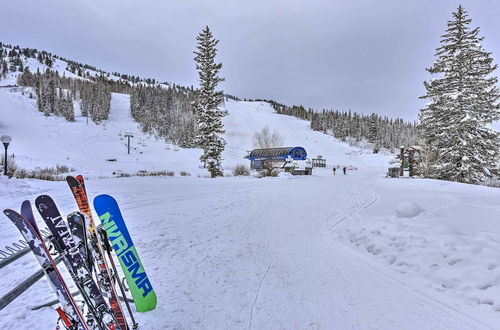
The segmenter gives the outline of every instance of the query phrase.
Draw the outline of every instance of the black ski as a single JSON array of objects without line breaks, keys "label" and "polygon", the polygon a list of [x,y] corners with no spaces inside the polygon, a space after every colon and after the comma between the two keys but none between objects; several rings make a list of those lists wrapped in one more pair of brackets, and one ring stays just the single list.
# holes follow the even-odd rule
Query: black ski
[{"label": "black ski", "polygon": [[94,267],[91,253],[89,249],[87,233],[87,227],[85,221],[85,216],[80,212],[76,211],[67,215],[67,220],[71,233],[76,244],[82,256],[86,262],[87,268],[91,274]]},{"label": "black ski", "polygon": [[97,327],[101,329],[109,328],[110,329],[120,329],[111,311],[97,285],[90,274],[80,253],[73,239],[68,227],[64,221],[51,197],[47,195],[41,195],[35,199],[35,205],[53,236],[53,243],[57,251],[63,256],[63,260],[71,274],[87,305],[91,314],[92,314]]},{"label": "black ski", "polygon": [[48,250],[43,241],[31,211],[31,207],[29,201],[23,202],[23,210],[30,220],[26,219],[24,216],[13,210],[5,208],[4,213],[16,226],[23,236],[42,267],[61,305],[64,315],[60,315],[64,320],[64,325],[69,329],[83,329],[88,330],[90,329],[86,323],[84,318],[77,304],[73,298],[68,288]]}]

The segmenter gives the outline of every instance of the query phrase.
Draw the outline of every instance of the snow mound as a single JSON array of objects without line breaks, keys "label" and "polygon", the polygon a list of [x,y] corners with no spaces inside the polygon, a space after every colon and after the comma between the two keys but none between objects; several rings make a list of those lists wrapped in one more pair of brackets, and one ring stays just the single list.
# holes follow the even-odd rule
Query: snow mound
[{"label": "snow mound", "polygon": [[399,218],[411,218],[415,217],[421,213],[422,211],[421,207],[417,204],[413,202],[402,202],[397,205],[397,206],[395,210],[396,216]]},{"label": "snow mound", "polygon": [[288,179],[288,178],[292,178],[294,176],[291,173],[287,172],[280,172],[278,175],[278,177]]}]

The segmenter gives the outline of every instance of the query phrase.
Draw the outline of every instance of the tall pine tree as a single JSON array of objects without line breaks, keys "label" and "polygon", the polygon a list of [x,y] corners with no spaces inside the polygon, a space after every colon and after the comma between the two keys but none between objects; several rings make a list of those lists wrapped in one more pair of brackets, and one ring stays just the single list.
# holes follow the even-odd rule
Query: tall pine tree
[{"label": "tall pine tree", "polygon": [[194,104],[198,127],[197,144],[204,149],[200,159],[209,171],[212,178],[223,175],[222,166],[222,153],[224,150],[225,142],[222,136],[224,132],[222,120],[226,113],[219,107],[223,99],[223,91],[216,91],[217,84],[225,79],[217,76],[222,66],[221,62],[216,65],[215,60],[217,50],[216,46],[219,41],[214,38],[208,26],[197,36],[197,51],[194,52],[196,65],[199,75],[199,80],[200,86],[197,92],[197,99]]},{"label": "tall pine tree", "polygon": [[489,124],[500,118],[499,92],[496,86],[497,78],[491,75],[497,66],[492,63],[491,53],[486,52],[481,45],[483,38],[478,37],[479,28],[470,29],[471,20],[463,7],[459,6],[453,14],[453,20],[448,21],[446,33],[442,36],[441,45],[436,51],[437,61],[427,70],[432,74],[440,75],[429,82],[423,82],[427,92],[422,98],[430,101],[420,112],[420,132],[425,143],[426,153],[433,155],[426,167],[425,176],[439,179],[469,183],[481,183],[494,175],[493,171],[496,167],[499,154],[499,138],[497,133],[488,128]]}]

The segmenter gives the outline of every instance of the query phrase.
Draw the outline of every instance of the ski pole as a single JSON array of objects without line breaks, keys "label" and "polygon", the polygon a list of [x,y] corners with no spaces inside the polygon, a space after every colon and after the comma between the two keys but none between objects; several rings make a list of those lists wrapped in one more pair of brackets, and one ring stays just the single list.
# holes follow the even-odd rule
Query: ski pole
[{"label": "ski pole", "polygon": [[117,283],[123,297],[133,324],[132,329],[137,329],[138,328],[138,324],[133,316],[131,308],[129,303],[124,289],[121,282],[118,277],[118,274],[117,269],[111,254],[111,252],[110,254],[111,248],[107,234],[104,229],[100,228],[100,232],[102,236],[104,245],[104,250],[106,251],[115,275],[115,279]]}]

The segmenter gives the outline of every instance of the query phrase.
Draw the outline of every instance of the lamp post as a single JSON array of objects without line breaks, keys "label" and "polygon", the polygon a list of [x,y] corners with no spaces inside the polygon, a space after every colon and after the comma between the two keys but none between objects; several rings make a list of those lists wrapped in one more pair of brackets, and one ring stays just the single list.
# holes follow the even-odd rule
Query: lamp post
[{"label": "lamp post", "polygon": [[4,135],[0,137],[0,140],[3,144],[5,149],[5,153],[4,170],[4,175],[7,175],[7,170],[8,166],[7,161],[7,153],[8,147],[12,139],[11,137],[7,135]]}]

